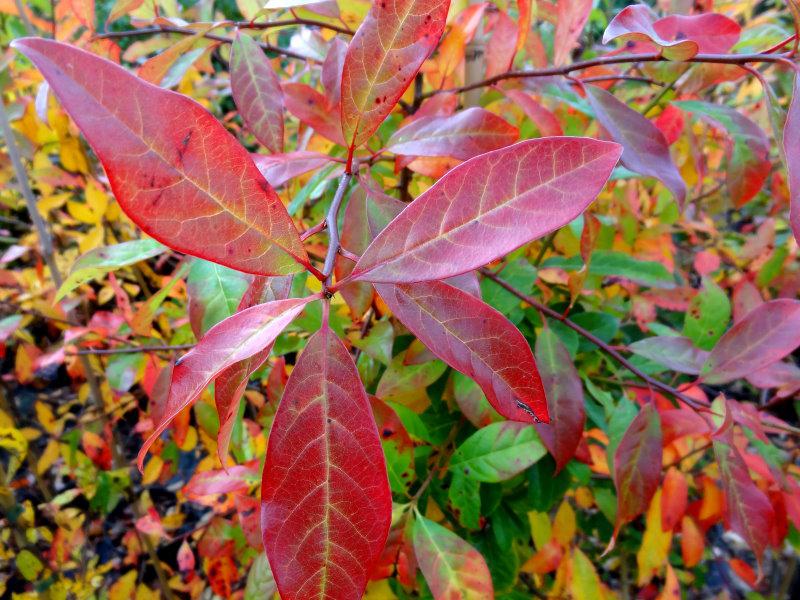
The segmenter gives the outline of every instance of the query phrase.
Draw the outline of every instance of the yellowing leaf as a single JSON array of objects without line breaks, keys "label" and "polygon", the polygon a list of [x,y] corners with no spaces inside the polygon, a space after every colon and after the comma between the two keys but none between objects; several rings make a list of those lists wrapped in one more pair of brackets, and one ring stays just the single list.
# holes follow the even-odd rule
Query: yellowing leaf
[{"label": "yellowing leaf", "polygon": [[565,499],[560,506],[556,514],[553,525],[553,534],[557,541],[564,546],[569,545],[575,535],[576,529],[576,517],[573,509],[569,503],[569,501]]},{"label": "yellowing leaf", "polygon": [[661,509],[661,489],[659,488],[652,499],[646,515],[645,530],[641,546],[637,554],[637,563],[639,571],[638,586],[644,586],[662,570],[667,563],[672,537],[672,531],[664,532],[662,528]]},{"label": "yellowing leaf", "polygon": [[546,512],[530,511],[528,517],[534,546],[540,551],[553,535],[553,530],[550,519]]},{"label": "yellowing leaf", "polygon": [[44,567],[42,563],[33,553],[26,549],[19,552],[15,560],[17,568],[24,578],[29,581],[35,581]]},{"label": "yellowing leaf", "polygon": [[137,570],[131,570],[126,573],[115,582],[109,589],[109,600],[127,600],[133,597],[136,589],[137,574]]},{"label": "yellowing leaf", "polygon": [[600,580],[598,575],[590,559],[582,552],[576,548],[573,552],[571,563],[572,573],[572,577],[569,586],[572,600],[596,600],[603,596]]}]

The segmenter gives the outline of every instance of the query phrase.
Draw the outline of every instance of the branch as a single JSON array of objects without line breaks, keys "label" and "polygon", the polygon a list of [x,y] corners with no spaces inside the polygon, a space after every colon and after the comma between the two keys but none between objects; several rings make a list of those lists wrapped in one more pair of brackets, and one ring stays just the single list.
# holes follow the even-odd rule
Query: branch
[{"label": "branch", "polygon": [[329,233],[329,244],[322,272],[325,286],[330,285],[331,275],[333,271],[335,260],[340,248],[340,241],[338,223],[338,216],[341,205],[350,180],[352,176],[351,172],[346,171],[341,177],[333,200],[326,216],[326,222]]},{"label": "branch", "polygon": [[80,349],[74,352],[73,351],[66,354],[72,356],[99,355],[110,355],[136,353],[163,352],[187,350],[193,348],[196,344],[183,344],[179,345],[161,345],[141,346],[98,349]]},{"label": "branch", "polygon": [[708,411],[707,406],[697,400],[662,382],[644,373],[624,357],[615,349],[585,329],[570,320],[566,317],[513,287],[487,268],[480,268],[480,272],[509,292],[538,310],[550,318],[557,320],[597,346],[604,352],[613,358],[621,365],[651,387],[659,390],[683,402],[698,411]]},{"label": "branch", "polygon": [[[440,93],[461,93],[483,87],[491,86],[504,80],[560,76],[568,75],[573,72],[583,70],[591,67],[625,63],[652,62],[670,62],[658,53],[604,56],[577,62],[569,65],[539,69],[506,72],[474,83],[454,88],[433,90],[422,95],[422,100]],[[754,62],[780,63],[790,58],[790,54],[777,54],[755,53],[753,54],[698,54],[685,62],[696,63],[711,63],[744,65]]]}]

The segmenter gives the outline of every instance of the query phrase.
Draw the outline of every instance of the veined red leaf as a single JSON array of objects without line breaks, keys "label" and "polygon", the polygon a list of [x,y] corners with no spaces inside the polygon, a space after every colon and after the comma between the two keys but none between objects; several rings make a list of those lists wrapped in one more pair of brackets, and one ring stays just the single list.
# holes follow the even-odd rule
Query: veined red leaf
[{"label": "veined red leaf", "polygon": [[[625,432],[614,454],[614,481],[617,493],[617,512],[614,539],[621,527],[646,511],[659,485],[662,462],[662,435],[659,415],[652,403],[647,403],[638,413]],[[608,548],[613,547],[613,538]]]},{"label": "veined red leaf", "polygon": [[721,14],[707,13],[689,16],[673,15],[656,20],[649,7],[642,5],[632,5],[625,8],[612,19],[603,35],[603,43],[606,44],[615,39],[629,40],[647,43],[668,60],[685,61],[700,53],[725,53],[739,40],[741,28],[735,21]]},{"label": "veined red leaf", "polygon": [[463,160],[512,144],[519,138],[519,131],[502,118],[483,108],[474,107],[459,112],[452,116],[419,118],[408,125],[397,130],[387,142],[387,150],[397,154],[413,156],[449,156]]},{"label": "veined red leaf", "polygon": [[593,4],[593,0],[557,0],[556,7],[557,12],[555,25],[554,40],[553,63],[557,65],[564,65],[575,47],[588,20]]},{"label": "veined red leaf", "polygon": [[529,140],[475,157],[451,170],[414,201],[378,235],[359,260],[352,274],[352,278],[376,282],[412,282],[447,278],[476,268],[567,224],[584,211],[602,189],[621,153],[621,148],[616,144],[585,138],[564,137]]},{"label": "veined red leaf", "polygon": [[310,338],[291,375],[271,429],[262,483],[262,529],[265,549],[282,598],[300,600],[336,598],[361,598],[373,565],[380,556],[389,531],[392,507],[384,457],[369,402],[352,359],[343,344],[327,326]]},{"label": "veined red leaf", "polygon": [[466,292],[442,282],[432,281],[418,284],[376,285],[377,291],[398,319],[407,327],[436,355],[455,369],[474,379],[481,387],[490,403],[500,414],[509,419],[528,423],[549,421],[545,394],[530,347],[524,337],[507,319],[494,309]]},{"label": "veined red leaf", "polygon": [[237,32],[231,51],[230,66],[231,88],[233,99],[246,126],[255,135],[256,139],[273,153],[283,153],[284,141],[283,97],[279,81],[266,56],[259,45],[248,35]]},{"label": "veined red leaf", "polygon": [[662,132],[649,120],[636,111],[627,106],[610,93],[596,86],[583,86],[588,99],[595,112],[598,121],[614,140],[622,144],[624,150],[621,157],[623,165],[635,172],[661,180],[672,193],[681,208],[686,198],[686,185],[671,158],[669,148]]},{"label": "veined red leaf", "polygon": [[247,152],[210,113],[189,98],[146,83],[111,62],[69,45],[38,38],[14,40],[14,47],[27,56],[43,73],[64,107],[83,132],[104,165],[113,191],[123,210],[149,235],[177,250],[243,271],[262,275],[285,274],[299,271],[309,263],[298,234],[281,201],[254,165]]},{"label": "veined red leaf", "polygon": [[527,92],[515,89],[504,90],[505,95],[515,103],[519,105],[527,116],[537,127],[542,136],[563,136],[563,131],[560,124],[553,113],[531,97]]},{"label": "veined red leaf", "polygon": [[484,600],[494,597],[492,579],[485,561],[478,551],[453,532],[417,513],[413,528],[413,545],[416,558],[435,600]]},{"label": "veined red leaf", "polygon": [[793,351],[800,343],[800,301],[788,299],[777,299],[763,304],[752,310],[740,321],[732,327],[720,338],[704,363],[701,375],[703,381],[710,384],[722,384],[745,376],[781,359]]},{"label": "veined red leaf", "polygon": [[302,122],[312,128],[318,133],[335,143],[344,146],[345,144],[340,125],[335,113],[335,107],[331,107],[325,97],[318,91],[305,84],[299,83],[283,83],[282,88],[284,95],[285,107]]},{"label": "veined red leaf", "polygon": [[551,420],[551,424],[537,424],[536,428],[544,444],[556,462],[556,473],[562,470],[575,454],[582,437],[585,421],[585,413],[582,382],[568,351],[555,333],[549,328],[544,328],[537,338],[535,353],[538,368],[546,394],[548,411]]},{"label": "veined red leaf", "polygon": [[193,402],[213,379],[230,366],[254,356],[273,342],[281,332],[303,309],[309,302],[319,299],[319,295],[304,298],[284,300],[258,305],[235,314],[211,328],[191,351],[182,357],[173,368],[170,390],[163,413],[153,432],[144,443],[138,455],[138,466],[142,469],[147,451],[178,413]]},{"label": "veined red leaf", "polygon": [[274,187],[279,187],[295,177],[320,168],[332,162],[332,158],[327,155],[310,151],[297,151],[284,154],[260,155],[255,154],[251,155],[257,167],[267,181]]},{"label": "veined red leaf", "polygon": [[449,7],[450,0],[376,0],[350,43],[343,66],[341,93],[341,114],[344,137],[350,147],[359,146],[370,137],[393,108],[413,79],[424,61],[437,45],[443,31]]},{"label": "veined red leaf", "polygon": [[712,123],[716,127],[722,128],[728,133],[729,139],[726,150],[728,163],[726,171],[727,185],[734,205],[740,207],[753,198],[762,188],[771,170],[771,161],[769,157],[770,142],[765,133],[758,125],[733,108],[699,101],[681,101],[673,103],[680,108],[693,113]]},{"label": "veined red leaf", "polygon": [[339,107],[341,96],[341,84],[343,67],[348,45],[342,39],[335,37],[332,41],[325,60],[322,67],[321,79],[325,90],[327,94],[327,100],[330,107]]},{"label": "veined red leaf", "polygon": [[[220,422],[220,426],[217,437],[217,451],[222,465],[226,464],[229,444],[239,407],[241,398],[250,377],[268,358],[272,348],[271,342],[262,350],[249,358],[233,364],[218,375],[215,380],[215,402]],[[286,276],[270,278],[257,276],[247,289],[237,309],[240,312],[257,305],[287,299],[291,290],[292,276]]]},{"label": "veined red leaf", "polygon": [[790,222],[795,239],[800,243],[800,147],[796,142],[800,137],[800,73],[795,75],[792,99],[788,111],[783,132],[783,148],[788,169],[788,183],[790,191]]},{"label": "veined red leaf", "polygon": [[719,430],[713,435],[713,448],[719,469],[723,490],[725,494],[725,525],[746,540],[756,556],[760,569],[764,551],[769,544],[772,523],[774,519],[773,510],[768,498],[751,479],[747,465],[733,441],[732,420],[724,399],[721,395],[712,405],[712,410],[724,413],[723,422]]}]

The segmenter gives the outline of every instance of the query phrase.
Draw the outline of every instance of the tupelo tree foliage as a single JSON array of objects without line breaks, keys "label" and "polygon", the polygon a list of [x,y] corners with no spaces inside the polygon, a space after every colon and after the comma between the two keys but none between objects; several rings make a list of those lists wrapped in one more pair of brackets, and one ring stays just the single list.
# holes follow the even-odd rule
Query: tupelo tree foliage
[{"label": "tupelo tree foliage", "polygon": [[[212,507],[214,524],[236,515],[242,534],[226,545],[222,525],[208,526],[214,545],[193,549],[185,532],[176,561],[185,577],[168,581],[156,549],[150,552],[164,594],[197,594],[195,550],[205,561],[213,592],[230,597],[238,587],[238,565],[251,560],[245,596],[283,599],[628,597],[634,585],[653,598],[679,595],[681,585],[704,589],[709,567],[706,544],[723,543],[725,585],[768,591],[764,560],[800,537],[800,500],[792,437],[797,416],[779,411],[800,390],[800,374],[791,354],[800,345],[800,106],[794,93],[799,5],[770,13],[773,24],[753,14],[755,3],[686,3],[692,11],[659,16],[646,5],[619,6],[600,36],[604,15],[591,2],[503,1],[452,5],[449,0],[302,1],[236,2],[244,21],[187,8],[190,25],[161,5],[120,0],[113,5],[107,23],[128,18],[135,29],[97,32],[94,2],[55,3],[56,39],[29,35],[10,44],[41,73],[46,86],[29,70],[13,94],[39,84],[36,99],[24,109],[22,132],[63,119],[60,164],[71,178],[44,174],[43,197],[80,180],[99,187],[106,182],[123,213],[148,237],[103,235],[73,264],[63,286],[50,267],[61,309],[71,310],[76,293],[101,304],[113,296],[120,315],[93,319],[64,342],[102,356],[116,401],[138,383],[150,400],[137,461],[146,486],[177,474],[189,429],[213,451],[183,487],[186,499]],[[124,411],[82,439],[83,451],[105,471],[125,469],[113,430]],[[172,257],[180,258],[162,289],[142,300],[134,313],[129,296]],[[45,362],[33,345],[19,345],[16,376],[33,378]],[[137,516],[136,530],[169,541],[158,505]],[[21,339],[25,309],[0,320],[0,339]],[[186,280],[188,321],[163,303]],[[146,340],[191,348],[175,361],[163,361]],[[47,565],[30,550],[17,568],[31,582]],[[99,160],[105,181],[81,147],[61,111],[69,115]],[[19,457],[27,452],[17,433],[0,440]],[[15,21],[35,28],[42,18],[17,7]],[[120,284],[114,269],[134,269],[138,277]],[[87,284],[108,281],[105,301]],[[718,542],[720,529],[735,533],[735,542]],[[603,546],[617,563],[601,563]],[[251,496],[260,471],[260,501]],[[123,55],[115,40],[131,37]]]}]

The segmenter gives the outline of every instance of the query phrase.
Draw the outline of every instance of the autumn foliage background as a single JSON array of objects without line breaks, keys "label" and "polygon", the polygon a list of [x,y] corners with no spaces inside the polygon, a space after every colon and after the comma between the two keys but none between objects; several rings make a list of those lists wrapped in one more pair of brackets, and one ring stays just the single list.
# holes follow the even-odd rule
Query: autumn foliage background
[{"label": "autumn foliage background", "polygon": [[[342,247],[359,256],[394,214],[466,159],[525,140],[548,136],[586,136],[621,143],[622,161],[587,211],[565,226],[454,282],[514,323],[534,350],[554,429],[502,420],[475,382],[440,361],[396,317],[368,282],[352,282],[331,298],[330,325],[354,357],[378,426],[394,504],[387,546],[369,575],[366,598],[784,598],[797,596],[800,501],[797,458],[800,325],[797,206],[800,201],[800,106],[792,104],[799,6],[792,1],[659,0],[635,34],[616,15],[630,3],[613,0],[499,0],[481,3],[452,1],[442,39],[394,110],[355,158],[360,170],[342,211]],[[226,469],[217,440],[221,425],[211,388],[175,418],[138,471],[135,457],[163,414],[172,365],[213,326],[237,312],[252,276],[173,251],[142,234],[117,204],[102,166],[33,65],[8,43],[24,36],[54,37],[124,65],[138,77],[196,99],[244,144],[302,232],[323,222],[348,157],[339,117],[339,80],[348,42],[371,8],[368,0],[290,1],[216,0],[0,0],[4,122],[0,172],[0,598],[271,598],[277,589],[264,554],[259,515],[261,474],[270,428],[290,373],[323,318],[320,302],[309,304],[274,343],[271,358],[252,375],[237,412],[221,424],[232,428]],[[263,56],[281,83],[271,91],[270,113],[260,127],[232,100],[231,79],[243,76],[230,52],[238,28],[242,53]],[[304,272],[291,281],[291,298],[321,292],[321,283]],[[326,258],[326,239],[309,235],[305,247],[315,264]],[[338,257],[335,275],[342,279],[353,267],[346,255]],[[626,53],[656,55],[642,60],[618,60]]]}]

